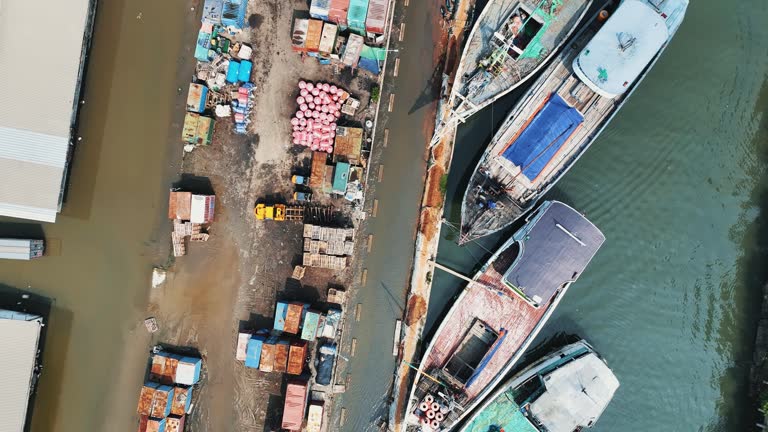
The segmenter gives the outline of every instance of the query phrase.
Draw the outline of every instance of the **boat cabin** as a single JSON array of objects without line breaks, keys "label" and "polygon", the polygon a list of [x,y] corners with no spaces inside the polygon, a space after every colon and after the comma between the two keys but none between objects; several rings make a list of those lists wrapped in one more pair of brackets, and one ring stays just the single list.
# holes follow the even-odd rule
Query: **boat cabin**
[{"label": "boat cabin", "polygon": [[529,223],[515,235],[519,251],[513,263],[504,274],[502,281],[514,293],[536,308],[548,304],[555,294],[577,279],[584,270],[605,239],[601,231],[582,215],[564,203],[554,202],[545,203],[542,209],[533,216],[533,223]]},{"label": "boat cabin", "polygon": [[607,98],[614,98],[625,93],[638,78],[643,74],[647,67],[669,39],[670,33],[664,17],[649,4],[638,0],[626,0],[614,13],[573,61],[573,70],[580,80],[596,93]]},{"label": "boat cabin", "polygon": [[536,397],[523,405],[524,411],[532,422],[542,430],[550,432],[569,432],[592,426],[601,415],[611,400],[619,385],[617,378],[599,356],[593,352],[562,366],[547,374],[535,377],[540,384]]}]

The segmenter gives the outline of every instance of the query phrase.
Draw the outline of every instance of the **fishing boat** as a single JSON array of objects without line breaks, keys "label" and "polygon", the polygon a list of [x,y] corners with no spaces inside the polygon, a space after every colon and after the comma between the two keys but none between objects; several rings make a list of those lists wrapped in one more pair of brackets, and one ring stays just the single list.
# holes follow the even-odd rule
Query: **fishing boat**
[{"label": "fishing boat", "polygon": [[451,430],[488,396],[515,364],[549,318],[571,285],[582,273],[605,240],[600,230],[582,215],[567,205],[556,201],[547,201],[535,212],[531,214],[525,224],[483,265],[454,302],[431,339],[420,364],[410,391],[405,419],[408,430],[425,432]]},{"label": "fishing boat", "polygon": [[511,378],[471,416],[459,432],[573,432],[592,427],[608,405],[619,386],[619,382],[605,362],[586,341],[581,340],[564,347],[544,357]]},{"label": "fishing boat", "polygon": [[449,100],[450,108],[436,128],[435,139],[472,115],[508,93],[523,83],[551,59],[584,18],[593,0],[490,0],[479,17],[469,35],[459,64]]},{"label": "fishing boat", "polygon": [[618,111],[658,59],[681,24],[689,0],[624,0],[611,15],[608,9],[602,10],[580,30],[513,108],[483,154],[468,184],[462,203],[460,244],[495,232],[508,226],[529,210],[578,160]]}]

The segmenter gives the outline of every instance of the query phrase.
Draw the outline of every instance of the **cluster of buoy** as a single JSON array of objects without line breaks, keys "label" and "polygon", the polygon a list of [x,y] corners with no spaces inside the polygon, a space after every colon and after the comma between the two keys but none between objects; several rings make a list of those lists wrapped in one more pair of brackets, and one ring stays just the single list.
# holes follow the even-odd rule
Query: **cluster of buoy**
[{"label": "cluster of buoy", "polygon": [[427,394],[418,406],[418,409],[421,413],[421,424],[424,429],[429,430],[438,430],[448,411],[448,408],[435,401],[434,397],[430,394]]},{"label": "cluster of buoy", "polygon": [[332,153],[334,140],[336,132],[336,122],[341,116],[341,107],[350,95],[343,89],[329,83],[298,81],[299,95],[296,100],[298,109],[290,121],[293,129],[293,144],[308,147],[314,151],[321,151]]}]

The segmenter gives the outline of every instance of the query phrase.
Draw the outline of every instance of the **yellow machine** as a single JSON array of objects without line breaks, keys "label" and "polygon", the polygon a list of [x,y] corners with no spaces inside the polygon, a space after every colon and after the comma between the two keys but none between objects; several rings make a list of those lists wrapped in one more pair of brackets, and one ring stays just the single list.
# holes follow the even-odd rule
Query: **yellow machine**
[{"label": "yellow machine", "polygon": [[268,206],[262,203],[260,203],[255,206],[254,213],[256,219],[261,220],[269,220],[284,221],[286,212],[286,206],[282,204],[277,204]]}]

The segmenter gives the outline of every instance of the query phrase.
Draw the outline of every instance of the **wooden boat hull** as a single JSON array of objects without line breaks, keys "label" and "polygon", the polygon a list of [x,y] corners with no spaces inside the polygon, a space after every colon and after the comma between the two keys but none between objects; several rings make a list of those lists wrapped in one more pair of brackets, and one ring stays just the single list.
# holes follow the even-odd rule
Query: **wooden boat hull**
[{"label": "wooden boat hull", "polygon": [[[536,115],[551,94],[566,93],[561,87],[570,82],[579,84],[572,68],[571,62],[601,26],[596,14],[574,37],[569,45],[543,72],[541,76],[521,98],[511,111],[487,147],[474,170],[462,199],[460,244],[497,232],[511,225],[534,207],[537,203],[575,164],[607,126],[659,59],[668,45],[679,25],[679,21],[670,30],[669,37],[625,94],[613,99],[603,98],[590,94],[588,110],[596,110],[591,123],[578,132],[582,135],[577,139],[568,137],[570,150],[558,163],[549,167],[548,177],[536,185],[536,178],[532,181],[520,176],[522,166],[514,174],[508,166],[504,169],[493,168],[501,147],[519,135]],[[492,200],[500,210],[494,212],[488,207],[479,207]]]}]

